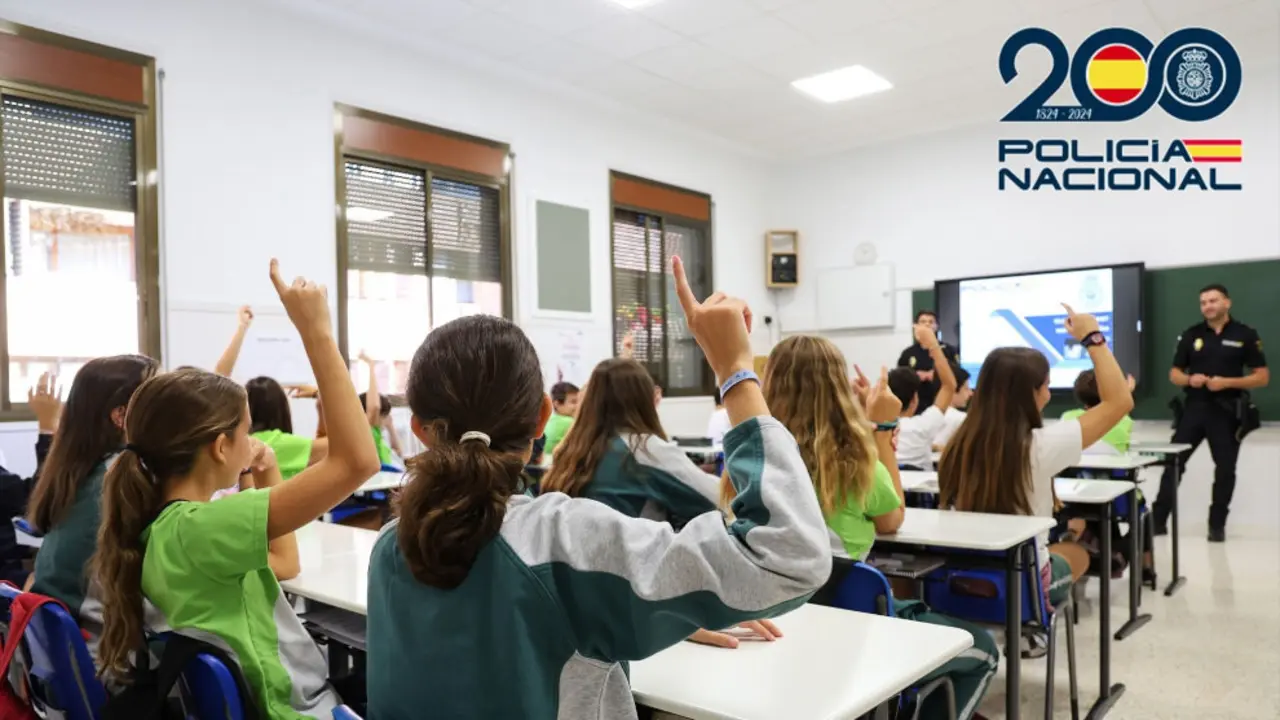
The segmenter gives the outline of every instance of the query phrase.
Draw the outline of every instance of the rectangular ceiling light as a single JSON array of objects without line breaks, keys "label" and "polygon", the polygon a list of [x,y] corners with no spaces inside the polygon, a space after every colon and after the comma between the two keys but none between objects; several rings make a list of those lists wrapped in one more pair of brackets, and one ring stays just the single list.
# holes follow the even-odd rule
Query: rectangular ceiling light
[{"label": "rectangular ceiling light", "polygon": [[792,86],[804,93],[822,102],[835,103],[890,89],[894,86],[881,76],[861,65],[855,65],[793,81]]}]

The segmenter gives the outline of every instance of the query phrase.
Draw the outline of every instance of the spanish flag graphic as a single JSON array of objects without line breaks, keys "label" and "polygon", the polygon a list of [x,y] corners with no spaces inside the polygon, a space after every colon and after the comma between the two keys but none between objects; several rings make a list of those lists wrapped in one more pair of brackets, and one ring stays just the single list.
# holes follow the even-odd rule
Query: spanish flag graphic
[{"label": "spanish flag graphic", "polygon": [[1147,67],[1145,59],[1133,48],[1126,45],[1113,44],[1100,49],[1090,59],[1087,70],[1087,82],[1094,95],[1104,102],[1114,105],[1121,105],[1131,101],[1140,95],[1145,86],[1147,78]]},{"label": "spanish flag graphic", "polygon": [[1193,161],[1198,162],[1240,162],[1242,158],[1242,141],[1238,139],[1184,139],[1182,141]]}]

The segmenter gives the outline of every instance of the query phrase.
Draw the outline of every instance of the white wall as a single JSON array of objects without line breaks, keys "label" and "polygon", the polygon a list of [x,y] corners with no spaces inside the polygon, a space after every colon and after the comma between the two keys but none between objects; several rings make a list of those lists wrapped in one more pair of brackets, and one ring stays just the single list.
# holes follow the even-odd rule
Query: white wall
[{"label": "white wall", "polygon": [[[1157,108],[1138,120],[1123,124],[1025,126],[991,122],[982,126],[897,141],[893,144],[793,165],[780,173],[769,213],[769,227],[798,228],[801,233],[804,269],[852,264],[854,248],[862,242],[876,245],[880,262],[894,263],[899,288],[929,288],[936,279],[1062,267],[1142,261],[1152,268],[1280,257],[1280,132],[1280,79],[1274,67],[1251,68],[1238,99],[1223,116],[1198,126],[1170,120]],[[1244,162],[1223,169],[1244,184],[1240,192],[1000,192],[997,188],[997,138],[1064,137],[1100,141],[1107,137],[1152,138],[1242,138]],[[811,283],[782,298],[782,305],[813,297]],[[860,333],[863,343],[880,344],[885,332]],[[901,325],[889,334],[908,339]]]},{"label": "white wall", "polygon": [[[603,357],[611,352],[608,170],[614,169],[709,193],[715,204],[714,230],[719,245],[734,250],[715,254],[717,287],[761,302],[764,295],[762,252],[766,170],[762,163],[719,142],[619,108],[562,97],[519,80],[474,72],[382,42],[366,41],[257,1],[156,2],[152,0],[0,0],[0,17],[152,56],[164,72],[162,118],[165,299],[170,306],[275,302],[264,273],[269,256],[279,256],[286,272],[335,281],[334,176],[332,108],[341,102],[510,143],[516,155],[513,198],[517,321],[534,324],[534,238],[533,199],[543,199],[590,209],[593,316],[584,324],[588,356]],[[675,428],[704,424],[709,401],[671,401],[664,408]]]}]

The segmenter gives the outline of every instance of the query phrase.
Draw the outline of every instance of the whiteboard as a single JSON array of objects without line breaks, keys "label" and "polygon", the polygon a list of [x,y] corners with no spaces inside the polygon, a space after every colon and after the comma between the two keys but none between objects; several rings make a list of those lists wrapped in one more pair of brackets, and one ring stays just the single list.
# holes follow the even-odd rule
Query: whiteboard
[{"label": "whiteboard", "polygon": [[[258,376],[272,377],[282,384],[314,384],[314,377],[299,335],[282,307],[266,307],[254,306],[255,319],[246,337],[232,377],[241,383]],[[170,368],[188,365],[212,371],[233,336],[238,324],[238,305],[212,304],[170,305],[167,331],[168,351],[166,356]]]},{"label": "whiteboard", "polygon": [[820,269],[817,274],[816,314],[818,329],[823,331],[853,329],[891,328],[895,325],[895,303],[894,266],[889,264]]}]

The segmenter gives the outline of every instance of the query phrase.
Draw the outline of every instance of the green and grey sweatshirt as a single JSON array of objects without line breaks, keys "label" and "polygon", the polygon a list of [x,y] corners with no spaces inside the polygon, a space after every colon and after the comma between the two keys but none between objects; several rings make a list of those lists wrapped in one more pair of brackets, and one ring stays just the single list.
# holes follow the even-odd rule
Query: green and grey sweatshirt
[{"label": "green and grey sweatshirt", "polygon": [[700,628],[723,628],[747,620],[779,616],[805,602],[829,577],[831,561],[826,527],[794,439],[778,421],[764,416],[740,424],[725,436],[726,468],[738,492],[729,527],[719,513],[700,513],[677,534],[667,523],[629,517],[593,500],[551,493],[535,498],[512,496],[499,535],[481,550],[463,584],[449,591],[418,583],[400,554],[395,521],[384,529],[371,555],[368,583],[368,695],[370,720],[407,720],[421,717],[552,720],[623,720],[636,717],[625,662],[644,658],[681,641]]},{"label": "green and grey sweatshirt", "polygon": [[579,495],[605,504],[631,517],[669,522],[678,530],[698,515],[718,509],[719,477],[703,472],[677,444],[652,435],[628,435],[614,437],[607,452],[598,465],[590,481],[582,489]]}]

